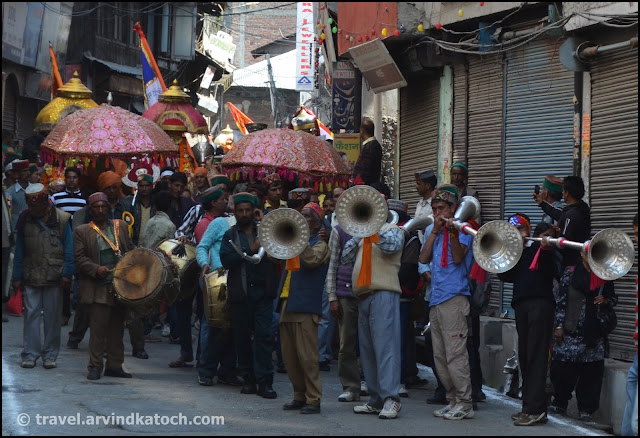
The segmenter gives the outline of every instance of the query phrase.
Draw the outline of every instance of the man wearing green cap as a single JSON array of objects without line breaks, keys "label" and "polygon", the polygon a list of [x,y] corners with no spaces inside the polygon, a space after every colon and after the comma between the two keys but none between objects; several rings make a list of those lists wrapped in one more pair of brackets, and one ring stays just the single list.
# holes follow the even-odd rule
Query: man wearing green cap
[{"label": "man wearing green cap", "polygon": [[[539,193],[534,193],[533,197],[539,205],[542,202],[546,202],[556,209],[561,210],[563,206],[562,197],[563,184],[562,179],[553,175],[546,175],[541,189]],[[551,216],[546,213],[543,213],[542,218],[542,222],[548,223],[552,225],[558,225],[558,222],[554,220]]]},{"label": "man wearing green cap", "polygon": [[[272,343],[271,329],[273,314],[273,302],[276,297],[279,282],[276,264],[269,257],[264,257],[258,262],[249,258],[260,250],[261,245],[258,235],[257,224],[254,219],[254,209],[260,205],[258,199],[249,193],[243,192],[234,195],[234,212],[237,223],[224,234],[220,251],[220,258],[224,267],[229,270],[228,279],[229,300],[232,312],[232,325],[238,361],[238,368],[245,382],[241,392],[245,394],[256,394],[264,398],[272,399],[278,397],[272,386],[273,382]],[[244,255],[234,249],[233,245],[240,249]]]}]

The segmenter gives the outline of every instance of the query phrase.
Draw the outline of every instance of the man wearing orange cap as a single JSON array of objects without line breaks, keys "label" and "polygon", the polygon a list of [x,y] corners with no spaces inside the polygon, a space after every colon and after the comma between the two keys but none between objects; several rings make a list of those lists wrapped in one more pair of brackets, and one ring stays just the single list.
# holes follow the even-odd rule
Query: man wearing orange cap
[{"label": "man wearing orange cap", "polygon": [[194,193],[194,197],[197,199],[206,189],[210,187],[208,179],[208,172],[206,168],[200,167],[196,167],[193,172],[193,183],[195,187]]}]

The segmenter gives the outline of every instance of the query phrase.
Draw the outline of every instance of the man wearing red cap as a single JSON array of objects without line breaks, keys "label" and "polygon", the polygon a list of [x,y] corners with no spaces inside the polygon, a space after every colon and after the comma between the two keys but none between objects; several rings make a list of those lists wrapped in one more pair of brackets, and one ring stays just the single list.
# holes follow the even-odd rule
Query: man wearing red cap
[{"label": "man wearing red cap", "polygon": [[[55,368],[60,345],[62,295],[61,288],[69,289],[74,269],[72,232],[69,223],[70,215],[52,206],[44,185],[37,183],[27,187],[25,194],[28,209],[21,214],[18,220],[13,275],[13,285],[16,289],[24,285],[24,322],[22,364],[22,368],[34,368],[37,358],[42,356],[44,367],[48,369]],[[43,312],[44,332],[44,346],[40,340],[41,311]]]}]

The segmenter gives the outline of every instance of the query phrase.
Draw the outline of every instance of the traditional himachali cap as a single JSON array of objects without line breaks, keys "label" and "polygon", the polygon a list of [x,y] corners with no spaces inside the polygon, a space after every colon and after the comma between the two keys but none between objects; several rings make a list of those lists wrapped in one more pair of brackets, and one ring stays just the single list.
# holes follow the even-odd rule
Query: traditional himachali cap
[{"label": "traditional himachali cap", "polygon": [[231,182],[229,178],[225,175],[217,175],[212,179],[211,184],[213,186],[220,184],[225,184],[229,187],[231,186]]},{"label": "traditional himachali cap", "polygon": [[277,181],[281,181],[281,180],[280,176],[276,173],[273,173],[264,178],[263,178],[262,182],[265,186],[269,187],[272,184]]},{"label": "traditional himachali cap", "polygon": [[415,177],[420,180],[424,180],[432,178],[436,178],[436,176],[433,170],[431,169],[427,169],[425,170],[419,171],[415,173]]},{"label": "traditional himachali cap", "polygon": [[207,176],[208,172],[206,168],[198,166],[198,167],[195,168],[193,172],[194,176],[201,175]]},{"label": "traditional himachali cap", "polygon": [[531,227],[530,222],[528,218],[523,214],[513,214],[509,219],[509,223],[514,226],[521,225]]},{"label": "traditional himachali cap", "polygon": [[91,206],[96,203],[99,202],[104,201],[102,202],[108,203],[108,199],[106,194],[102,192],[97,192],[88,197],[87,203]]},{"label": "traditional himachali cap", "polygon": [[49,183],[49,187],[61,186],[65,186],[66,183],[65,182],[62,178],[57,178]]},{"label": "traditional himachali cap", "polygon": [[12,169],[15,171],[21,171],[27,169],[29,169],[30,164],[28,160],[15,160],[11,163],[13,163]]},{"label": "traditional himachali cap", "polygon": [[233,200],[235,205],[237,206],[238,204],[245,203],[250,203],[255,207],[257,207],[259,202],[257,198],[251,194],[247,192],[240,192],[233,196]]},{"label": "traditional himachali cap", "polygon": [[296,188],[288,192],[288,200],[298,200],[296,199],[309,200],[310,198],[310,194],[308,189],[306,188]]},{"label": "traditional himachali cap", "polygon": [[145,164],[140,164],[139,167],[134,166],[121,180],[126,185],[133,188],[137,188],[137,183],[144,180],[153,184],[159,177],[159,169],[157,165]]},{"label": "traditional himachali cap", "polygon": [[434,195],[433,201],[444,201],[451,204],[458,202],[458,190],[455,185],[447,184],[446,185],[442,185],[437,188]]},{"label": "traditional himachali cap", "polygon": [[388,199],[387,201],[388,207],[389,209],[400,212],[407,212],[408,210],[408,206],[407,202],[401,200],[395,199]]},{"label": "traditional himachali cap", "polygon": [[464,163],[460,162],[456,162],[451,166],[451,170],[452,169],[456,167],[459,167],[463,169],[465,174],[468,174],[468,168]]},{"label": "traditional himachali cap", "polygon": [[199,203],[204,204],[210,201],[214,201],[216,200],[223,194],[223,190],[216,186],[215,186],[207,188],[199,197]]},{"label": "traditional himachali cap", "polygon": [[48,194],[45,190],[45,186],[40,183],[35,183],[37,184],[32,184],[25,189],[25,196],[27,200],[32,201],[36,201],[42,199],[48,199]]},{"label": "traditional himachali cap", "polygon": [[309,202],[302,208],[308,208],[312,210],[318,217],[318,220],[321,221],[324,215],[324,212],[320,205],[314,202]]},{"label": "traditional himachali cap", "polygon": [[165,170],[161,172],[160,177],[161,178],[165,177],[166,176],[170,176],[175,172],[171,170]]},{"label": "traditional himachali cap", "polygon": [[560,178],[553,175],[546,175],[544,180],[543,182],[543,186],[548,190],[561,193],[563,189],[563,182]]}]

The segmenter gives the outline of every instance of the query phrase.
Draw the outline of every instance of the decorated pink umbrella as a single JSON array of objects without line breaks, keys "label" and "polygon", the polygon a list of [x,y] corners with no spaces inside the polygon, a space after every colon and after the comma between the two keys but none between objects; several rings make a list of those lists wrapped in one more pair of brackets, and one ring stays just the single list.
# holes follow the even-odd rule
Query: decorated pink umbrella
[{"label": "decorated pink umbrella", "polygon": [[328,143],[321,138],[306,132],[282,128],[261,130],[248,134],[241,138],[222,160],[221,164],[223,173],[227,174],[232,181],[239,180],[259,180],[273,173],[278,173],[282,180],[293,182],[299,186],[313,187],[317,190],[323,191],[328,190],[338,185],[346,185],[350,174],[347,165],[337,151]]},{"label": "decorated pink umbrella", "polygon": [[108,168],[111,157],[129,161],[133,158],[139,159],[145,158],[160,166],[177,164],[178,147],[160,127],[151,121],[117,106],[103,104],[98,107],[76,111],[63,119],[53,129],[42,144],[42,158],[44,163],[63,167],[69,159],[73,159],[87,167]]}]

